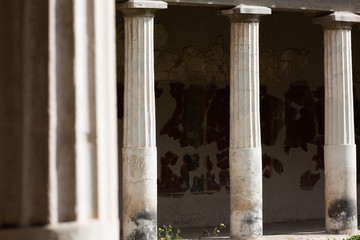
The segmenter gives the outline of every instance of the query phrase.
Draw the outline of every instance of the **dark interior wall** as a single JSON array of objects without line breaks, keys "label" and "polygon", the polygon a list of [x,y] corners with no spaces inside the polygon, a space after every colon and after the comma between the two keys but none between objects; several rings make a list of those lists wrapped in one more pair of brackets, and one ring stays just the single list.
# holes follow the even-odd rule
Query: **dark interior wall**
[{"label": "dark interior wall", "polygon": [[[229,117],[229,49],[230,25],[227,18],[218,15],[216,8],[170,6],[167,10],[157,11],[155,21],[155,62],[158,165],[158,214],[159,224],[174,224],[178,226],[206,226],[229,222],[229,165],[228,161]],[[270,222],[324,217],[324,189],[323,158],[324,112],[323,69],[323,33],[321,27],[311,24],[312,14],[275,12],[271,15],[262,17],[260,25],[261,124],[263,155],[263,175],[264,221]],[[124,51],[122,14],[117,12],[117,40],[119,99],[119,139],[121,148],[122,134],[123,59]],[[358,92],[360,79],[360,54],[354,54],[354,82],[355,96],[359,96]],[[353,34],[354,53],[360,53],[359,28],[355,27]],[[355,111],[356,118],[360,120],[359,111]],[[355,100],[355,108],[360,107]]]}]

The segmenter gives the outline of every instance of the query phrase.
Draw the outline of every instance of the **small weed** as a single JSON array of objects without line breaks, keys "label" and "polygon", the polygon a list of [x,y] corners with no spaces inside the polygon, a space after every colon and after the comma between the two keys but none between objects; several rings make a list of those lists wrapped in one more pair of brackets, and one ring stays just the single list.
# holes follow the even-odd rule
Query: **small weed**
[{"label": "small weed", "polygon": [[182,239],[182,237],[180,235],[180,230],[176,228],[177,229],[173,229],[172,226],[172,225],[165,226],[167,225],[163,225],[163,228],[159,228],[158,231],[158,239],[163,240],[171,240],[176,239],[174,240]]},{"label": "small weed", "polygon": [[[158,229],[158,239],[161,240],[178,240],[183,238],[180,235],[180,229],[176,228],[173,228],[172,225],[167,225],[169,226],[163,225],[162,229],[160,226]],[[223,223],[220,224],[220,225],[214,228],[212,233],[211,233],[205,229],[203,229],[203,237],[218,237],[222,230],[222,229],[226,227],[227,226]],[[199,240],[201,238],[200,236]]]},{"label": "small weed", "polygon": [[207,237],[216,237],[220,234],[222,229],[226,227],[227,226],[223,223],[221,223],[221,224],[213,229],[213,233],[212,234],[208,231],[205,229],[203,229],[203,236],[206,236],[207,234]]}]

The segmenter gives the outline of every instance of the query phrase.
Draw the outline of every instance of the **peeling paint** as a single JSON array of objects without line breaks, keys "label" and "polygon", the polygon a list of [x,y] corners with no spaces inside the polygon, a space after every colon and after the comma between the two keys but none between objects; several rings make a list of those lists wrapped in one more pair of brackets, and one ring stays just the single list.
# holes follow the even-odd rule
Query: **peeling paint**
[{"label": "peeling paint", "polygon": [[300,188],[305,191],[309,191],[313,189],[315,185],[320,178],[320,173],[316,173],[314,174],[309,170],[307,170],[300,178]]},{"label": "peeling paint", "polygon": [[308,151],[307,143],[313,143],[315,138],[316,130],[315,112],[313,96],[308,84],[305,80],[300,80],[291,83],[289,90],[285,94],[285,116],[286,134],[286,138],[284,144],[284,149],[287,154],[289,152],[290,148],[301,147],[304,151]]},{"label": "peeling paint", "polygon": [[215,173],[212,172],[213,168],[213,165],[210,159],[210,156],[207,156],[204,162],[204,164],[207,170],[204,184],[204,188],[206,191],[207,192],[216,192],[220,191],[221,187],[221,185],[220,184],[216,182]]},{"label": "peeling paint", "polygon": [[284,172],[284,168],[282,162],[279,160],[275,158],[271,157],[266,154],[263,154],[262,157],[263,176],[263,177],[267,178],[271,178],[273,174],[273,170],[274,171],[279,174],[283,173]]},{"label": "peeling paint", "polygon": [[185,185],[183,177],[178,175],[174,173],[171,167],[175,165],[176,164],[178,160],[178,156],[172,152],[168,151],[165,155],[166,156],[161,157],[161,164],[160,177],[158,180],[158,193],[161,194],[182,194],[187,190],[187,186]]},{"label": "peeling paint", "polygon": [[262,143],[268,146],[274,145],[283,126],[283,122],[282,115],[284,107],[284,102],[280,99],[267,93],[267,87],[264,85],[260,85],[260,109],[261,115],[260,113],[261,121],[261,137]]},{"label": "peeling paint", "polygon": [[[167,41],[163,38],[159,39],[163,46],[156,48],[155,54],[155,71],[156,81],[169,81],[192,82],[229,82],[229,52],[224,45],[224,37],[222,35],[217,36],[211,49],[205,52],[201,52],[194,46],[188,46],[183,48],[181,56],[163,49]],[[162,28],[162,24],[157,24],[156,28]],[[165,33],[161,34],[165,36]]]}]

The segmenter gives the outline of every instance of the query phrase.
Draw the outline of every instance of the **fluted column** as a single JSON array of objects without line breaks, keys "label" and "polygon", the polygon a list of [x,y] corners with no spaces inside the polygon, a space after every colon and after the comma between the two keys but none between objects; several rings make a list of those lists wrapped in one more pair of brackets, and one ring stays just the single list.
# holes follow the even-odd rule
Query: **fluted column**
[{"label": "fluted column", "polygon": [[[0,11],[0,36],[10,35],[12,39],[0,41],[11,51],[1,51],[0,65],[5,77],[0,77],[1,100],[0,105],[0,203],[0,239],[12,240],[16,239],[83,240],[119,240],[117,172],[117,150],[115,54],[115,5],[114,1],[90,0],[36,0],[29,2],[15,0],[2,4]],[[4,144],[10,139],[9,145]]]},{"label": "fluted column", "polygon": [[166,2],[144,1],[132,1],[117,5],[122,10],[124,14],[125,34],[125,63],[124,112],[123,151],[123,235],[125,240],[143,239],[157,239],[157,161],[155,109],[154,70],[154,13],[156,9],[162,9],[167,7]]},{"label": "fluted column", "polygon": [[230,172],[230,237],[236,239],[243,239],[256,238],[262,236],[263,231],[262,194],[262,155],[261,146],[259,98],[259,16],[265,14],[271,14],[271,9],[263,7],[246,6],[241,5],[229,10],[223,10],[222,14],[229,16],[231,22],[230,79],[230,146],[229,150]]},{"label": "fluted column", "polygon": [[325,108],[325,144],[324,148],[325,174],[325,187],[326,231],[337,233],[345,230],[349,231],[353,230],[357,230],[357,207],[356,156],[356,151],[354,131],[352,61],[351,36],[351,25],[356,22],[360,22],[360,16],[351,13],[337,12],[323,17],[313,19],[314,23],[322,24],[324,28],[324,44]]}]

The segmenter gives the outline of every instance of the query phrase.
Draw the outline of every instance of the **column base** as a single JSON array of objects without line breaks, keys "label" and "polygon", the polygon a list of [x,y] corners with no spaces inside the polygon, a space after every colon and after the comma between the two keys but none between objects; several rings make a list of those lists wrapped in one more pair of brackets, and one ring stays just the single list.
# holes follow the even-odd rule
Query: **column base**
[{"label": "column base", "polygon": [[349,229],[347,230],[339,231],[338,234],[341,235],[348,235],[350,236],[355,235],[359,235],[360,233],[360,231],[358,230],[353,229]]},{"label": "column base", "polygon": [[356,145],[329,145],[324,147],[325,173],[325,195],[326,217],[326,231],[330,233],[342,233],[356,231],[358,227],[357,210],[357,204],[356,165]]},{"label": "column base", "polygon": [[156,147],[143,148],[137,147],[139,148],[123,148],[123,222],[123,239],[129,240],[132,239],[157,239],[157,151]]},{"label": "column base", "polygon": [[230,240],[261,240],[263,239],[263,235],[252,235],[250,236],[236,237],[237,238],[233,237],[230,236]]},{"label": "column base", "polygon": [[233,239],[257,239],[263,235],[262,200],[262,152],[261,148],[229,148],[230,170],[230,237]]},{"label": "column base", "polygon": [[80,222],[82,223],[76,222],[63,223],[55,225],[43,227],[12,228],[6,229],[0,229],[0,239],[13,240],[106,240],[119,240],[120,231],[119,230],[119,220],[95,221]]}]

